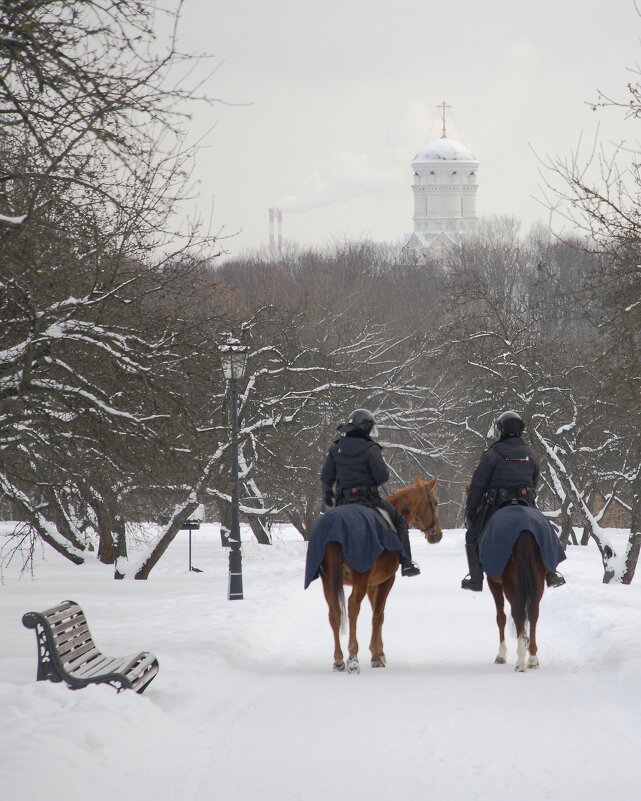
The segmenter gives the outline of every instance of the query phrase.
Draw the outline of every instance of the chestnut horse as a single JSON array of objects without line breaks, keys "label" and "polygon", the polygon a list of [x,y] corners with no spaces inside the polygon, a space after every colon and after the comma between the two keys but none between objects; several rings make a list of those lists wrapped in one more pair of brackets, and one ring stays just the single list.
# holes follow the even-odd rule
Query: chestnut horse
[{"label": "chestnut horse", "polygon": [[[334,671],[360,672],[358,657],[357,621],[362,601],[367,593],[372,609],[372,631],[370,645],[372,667],[384,667],[386,663],[382,638],[382,629],[386,599],[394,583],[399,563],[398,552],[385,550],[366,572],[355,571],[344,559],[341,545],[337,542],[329,542],[326,547],[321,572],[324,593],[329,609],[329,619],[334,637]],[[437,501],[434,491],[437,480],[423,481],[417,476],[413,484],[398,491],[387,498],[405,517],[409,525],[421,529],[429,543],[437,543],[443,538],[437,511]],[[348,646],[349,658],[345,664],[339,636],[345,615],[344,583],[353,587],[348,602],[349,640]]]},{"label": "chestnut horse", "polygon": [[517,640],[517,659],[516,670],[523,673],[526,668],[526,650],[529,654],[527,662],[527,668],[537,668],[539,664],[537,653],[536,627],[539,615],[539,608],[544,589],[547,570],[543,563],[538,545],[532,533],[524,530],[520,534],[514,545],[511,556],[504,571],[500,577],[488,576],[488,584],[494,598],[496,609],[496,618],[499,631],[500,644],[495,663],[503,665],[506,661],[506,650],[505,637],[506,615],[504,609],[504,600],[506,597],[511,607],[511,615],[516,628]]}]

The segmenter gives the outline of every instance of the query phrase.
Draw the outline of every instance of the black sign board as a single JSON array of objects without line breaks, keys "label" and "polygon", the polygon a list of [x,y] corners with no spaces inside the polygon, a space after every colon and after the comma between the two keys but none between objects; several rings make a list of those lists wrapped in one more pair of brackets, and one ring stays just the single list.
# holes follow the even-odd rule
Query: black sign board
[{"label": "black sign board", "polygon": [[189,531],[194,530],[198,530],[200,527],[200,520],[187,519],[181,526],[181,530],[187,530]]}]

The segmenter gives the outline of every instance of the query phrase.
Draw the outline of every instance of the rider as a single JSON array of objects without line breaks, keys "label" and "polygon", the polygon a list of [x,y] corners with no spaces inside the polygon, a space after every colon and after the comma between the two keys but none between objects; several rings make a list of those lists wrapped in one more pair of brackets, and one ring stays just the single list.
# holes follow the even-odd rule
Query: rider
[{"label": "rider", "polygon": [[[461,588],[476,591],[482,591],[483,575],[478,548],[479,537],[490,516],[500,507],[513,502],[535,507],[535,492],[540,476],[539,460],[536,454],[521,438],[526,424],[515,411],[506,411],[498,417],[495,426],[499,439],[484,451],[472,477],[466,501],[466,551],[469,573],[461,583]],[[563,585],[566,581],[559,572],[548,571],[546,578],[547,587],[557,587]]]},{"label": "rider", "polygon": [[[420,575],[420,568],[411,560],[411,555],[408,525],[403,515],[389,502],[380,497],[378,487],[389,480],[389,470],[382,456],[382,447],[371,438],[370,434],[376,423],[372,413],[365,409],[356,409],[349,417],[346,423],[337,427],[341,434],[331,445],[321,472],[321,481],[324,493],[325,504],[329,507],[346,503],[354,502],[383,509],[387,511],[397,531],[407,558],[402,564],[401,575],[406,576]],[[336,500],[333,492],[336,483]]]}]

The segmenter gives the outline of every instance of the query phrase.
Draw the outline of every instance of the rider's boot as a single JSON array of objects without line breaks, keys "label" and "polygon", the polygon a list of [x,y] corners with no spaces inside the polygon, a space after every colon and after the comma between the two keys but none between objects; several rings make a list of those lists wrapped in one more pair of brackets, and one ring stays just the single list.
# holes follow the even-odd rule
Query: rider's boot
[{"label": "rider's boot", "polygon": [[477,547],[475,543],[466,543],[466,551],[469,573],[461,582],[461,588],[477,592],[483,591],[483,572],[478,553]]},{"label": "rider's boot", "polygon": [[547,587],[552,588],[560,587],[566,583],[565,579],[559,572],[553,571],[548,571],[546,578],[546,583]]},{"label": "rider's boot", "polygon": [[408,577],[419,575],[421,571],[417,564],[412,561],[409,534],[409,530],[407,525],[403,527],[399,526],[398,533],[400,541],[407,558],[401,563],[401,576],[410,576]]}]

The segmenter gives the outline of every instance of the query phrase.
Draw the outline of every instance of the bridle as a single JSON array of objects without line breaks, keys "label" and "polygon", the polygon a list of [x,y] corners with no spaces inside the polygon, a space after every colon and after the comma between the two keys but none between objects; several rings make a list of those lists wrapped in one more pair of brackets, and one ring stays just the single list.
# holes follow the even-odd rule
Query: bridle
[{"label": "bridle", "polygon": [[429,491],[427,494],[428,498],[428,502],[431,513],[432,521],[430,525],[425,528],[419,527],[419,528],[426,537],[429,535],[433,537],[436,533],[435,530],[438,519],[436,507],[436,502]]}]

